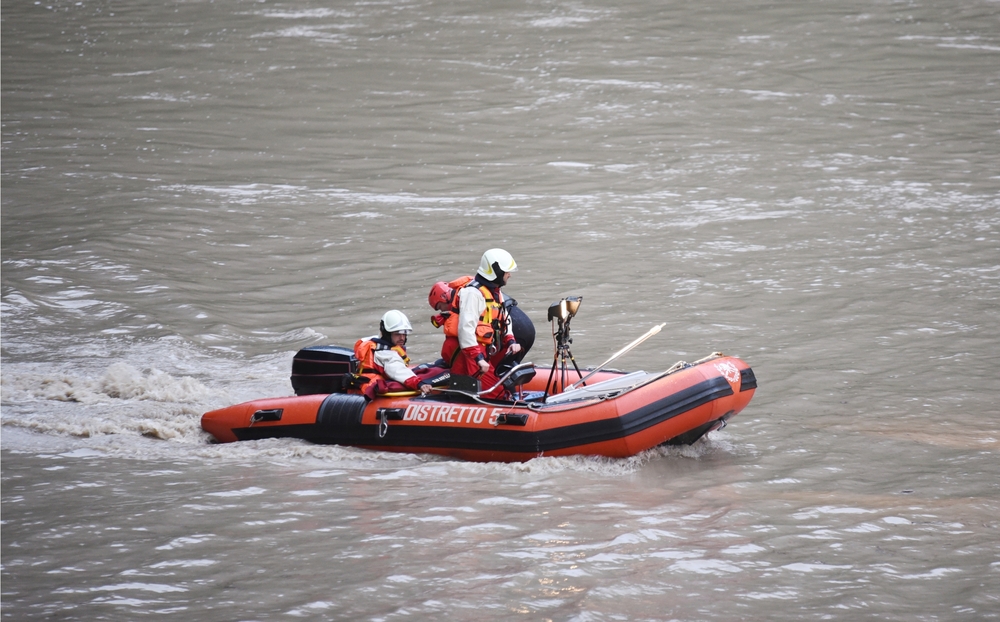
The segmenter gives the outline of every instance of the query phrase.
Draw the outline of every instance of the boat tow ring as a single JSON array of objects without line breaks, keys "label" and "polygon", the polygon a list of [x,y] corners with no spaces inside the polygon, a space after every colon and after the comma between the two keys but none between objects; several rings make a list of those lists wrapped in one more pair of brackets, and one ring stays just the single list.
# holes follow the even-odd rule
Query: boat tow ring
[{"label": "boat tow ring", "polygon": [[405,408],[380,408],[375,412],[379,422],[378,429],[379,438],[384,438],[387,433],[388,425],[388,420],[403,420],[405,415]]}]

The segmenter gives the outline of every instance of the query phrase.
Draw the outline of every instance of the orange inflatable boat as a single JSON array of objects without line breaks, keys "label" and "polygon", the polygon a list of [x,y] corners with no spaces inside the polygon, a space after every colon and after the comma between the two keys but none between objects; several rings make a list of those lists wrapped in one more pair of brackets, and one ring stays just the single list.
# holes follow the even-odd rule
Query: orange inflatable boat
[{"label": "orange inflatable boat", "polygon": [[708,432],[720,428],[747,405],[757,389],[753,370],[740,359],[716,353],[690,364],[681,362],[659,373],[606,371],[568,373],[564,365],[536,369],[529,363],[516,366],[504,376],[516,399],[508,401],[482,399],[476,385],[453,381],[425,397],[415,393],[389,394],[370,401],[362,396],[339,392],[340,378],[351,371],[351,350],[334,346],[321,346],[300,350],[293,362],[292,383],[297,395],[253,401],[206,413],[202,419],[202,427],[219,442],[284,437],[385,451],[438,454],[466,460],[516,462],[542,456],[593,455],[619,458],[631,456],[662,444],[691,444]]}]

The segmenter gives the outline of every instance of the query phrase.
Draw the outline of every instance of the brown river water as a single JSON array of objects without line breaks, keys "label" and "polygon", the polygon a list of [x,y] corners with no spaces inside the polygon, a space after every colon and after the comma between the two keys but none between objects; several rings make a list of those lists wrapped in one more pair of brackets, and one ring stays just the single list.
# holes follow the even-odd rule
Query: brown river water
[{"label": "brown river water", "polygon": [[[4,619],[365,620],[987,620],[1000,618],[1000,6],[996,1],[693,2],[491,1],[11,1],[2,7],[2,607]],[[382,312],[400,308],[415,325],[409,352],[418,362],[435,359],[441,341],[425,299],[432,283],[472,272],[486,248],[505,247],[520,265],[507,288],[540,332],[528,360],[552,362],[546,307],[566,295],[583,295],[571,349],[580,365],[596,365],[657,323],[665,330],[616,362],[622,369],[656,371],[721,350],[751,364],[760,386],[746,411],[692,447],[662,448],[625,460],[544,457],[521,464],[480,464],[278,440],[213,445],[198,424],[204,411],[255,398],[288,395],[291,355],[308,344],[348,344],[375,331]]]}]

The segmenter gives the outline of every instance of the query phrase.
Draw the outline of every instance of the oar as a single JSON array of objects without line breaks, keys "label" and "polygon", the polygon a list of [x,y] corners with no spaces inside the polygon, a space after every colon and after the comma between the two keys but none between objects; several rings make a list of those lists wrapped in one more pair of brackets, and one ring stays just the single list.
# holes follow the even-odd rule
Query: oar
[{"label": "oar", "polygon": [[599,366],[578,381],[566,387],[563,392],[574,389],[613,361],[636,347],[649,338],[660,332],[665,323],[662,323],[653,327],[643,335],[638,338],[617,352]]}]

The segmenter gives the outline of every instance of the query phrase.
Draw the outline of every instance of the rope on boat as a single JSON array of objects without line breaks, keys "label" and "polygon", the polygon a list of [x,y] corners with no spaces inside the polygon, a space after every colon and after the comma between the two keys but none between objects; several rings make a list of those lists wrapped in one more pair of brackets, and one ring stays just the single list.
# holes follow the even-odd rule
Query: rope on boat
[{"label": "rope on boat", "polygon": [[716,351],[707,356],[702,358],[695,361],[692,365],[696,365],[712,360],[716,358],[721,358],[726,356],[723,352]]}]

